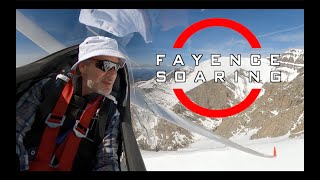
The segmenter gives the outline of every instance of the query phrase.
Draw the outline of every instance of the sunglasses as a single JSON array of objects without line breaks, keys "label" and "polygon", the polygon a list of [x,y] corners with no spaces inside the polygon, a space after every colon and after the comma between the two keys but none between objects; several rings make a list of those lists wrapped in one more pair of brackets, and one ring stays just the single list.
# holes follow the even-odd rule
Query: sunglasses
[{"label": "sunglasses", "polygon": [[109,60],[98,60],[95,65],[98,69],[102,69],[101,70],[106,72],[113,68],[114,68],[116,72],[121,68],[121,65],[113,62]]}]

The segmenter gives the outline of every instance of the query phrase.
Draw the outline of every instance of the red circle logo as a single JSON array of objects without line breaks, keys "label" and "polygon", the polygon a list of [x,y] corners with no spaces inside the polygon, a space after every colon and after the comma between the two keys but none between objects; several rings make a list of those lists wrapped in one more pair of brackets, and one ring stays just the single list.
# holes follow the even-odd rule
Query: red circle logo
[{"label": "red circle logo", "polygon": [[[175,42],[173,48],[182,48],[187,40],[195,33],[205,28],[217,26],[221,27],[225,27],[234,30],[242,35],[248,41],[252,48],[261,48],[260,44],[258,40],[252,32],[247,28],[241,24],[235,21],[223,18],[210,18],[195,23],[190,26],[182,32]],[[262,89],[252,89],[247,97],[243,101],[236,105],[232,107],[225,109],[218,110],[208,109],[203,107],[196,104],[187,97],[183,90],[184,89],[179,89],[175,88],[173,90],[175,94],[178,99],[185,107],[193,112],[203,116],[216,118],[219,117],[226,117],[234,115],[241,112],[250,106],[257,98],[261,90]]]}]

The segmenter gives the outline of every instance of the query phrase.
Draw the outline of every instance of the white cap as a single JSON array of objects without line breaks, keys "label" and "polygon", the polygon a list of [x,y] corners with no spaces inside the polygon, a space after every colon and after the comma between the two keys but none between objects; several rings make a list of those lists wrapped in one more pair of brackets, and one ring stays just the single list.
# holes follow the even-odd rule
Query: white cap
[{"label": "white cap", "polygon": [[79,45],[78,62],[73,65],[71,69],[72,70],[76,69],[77,65],[82,61],[86,60],[92,57],[104,55],[105,56],[111,56],[118,57],[120,62],[121,67],[123,67],[125,63],[127,58],[126,57],[118,48],[118,44],[116,40],[107,37],[101,36],[92,36],[94,37],[89,37],[86,39]]}]

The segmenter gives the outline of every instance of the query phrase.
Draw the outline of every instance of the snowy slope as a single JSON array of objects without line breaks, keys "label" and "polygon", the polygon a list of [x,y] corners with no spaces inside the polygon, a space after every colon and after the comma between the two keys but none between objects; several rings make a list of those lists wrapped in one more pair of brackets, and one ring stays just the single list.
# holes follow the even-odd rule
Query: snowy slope
[{"label": "snowy slope", "polygon": [[273,147],[276,147],[277,158],[263,158],[247,154],[237,150],[222,146],[208,139],[203,139],[193,144],[189,148],[185,148],[174,152],[158,152],[142,151],[142,155],[147,169],[149,171],[304,171],[304,140],[302,137],[295,139],[287,139],[283,137],[278,138],[256,140],[248,142],[247,146],[251,148],[265,152],[273,152]]}]

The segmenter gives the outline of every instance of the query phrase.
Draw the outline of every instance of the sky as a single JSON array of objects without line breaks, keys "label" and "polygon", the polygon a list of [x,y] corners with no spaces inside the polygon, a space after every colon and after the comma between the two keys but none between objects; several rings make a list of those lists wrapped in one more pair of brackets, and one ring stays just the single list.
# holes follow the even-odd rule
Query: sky
[{"label": "sky", "polygon": [[[145,43],[141,35],[136,32],[133,37],[125,49],[131,60],[140,65],[145,64],[156,65],[156,54],[167,54],[162,65],[168,65],[172,64],[176,54],[181,54],[187,66],[194,66],[194,62],[190,54],[203,54],[203,59],[209,59],[211,54],[220,54],[223,56],[229,56],[229,54],[240,54],[247,56],[253,53],[258,53],[267,56],[273,53],[282,53],[291,48],[304,49],[304,9],[190,9],[160,9],[147,10],[150,17],[152,25],[152,43]],[[83,24],[79,23],[78,19],[80,11],[79,9],[34,10],[30,9],[19,11],[32,20],[60,42],[67,46],[69,46],[79,43],[89,36],[94,35],[87,30]],[[171,48],[178,36],[189,26],[199,21],[208,18],[227,18],[242,24],[250,30],[258,39],[261,45],[262,49],[252,49],[246,39],[234,30],[222,27],[210,27],[199,31],[189,38],[185,45],[182,49],[177,49]],[[48,54],[40,48],[18,31],[16,29],[16,62],[18,66],[37,60],[42,57]]]},{"label": "sky", "polygon": [[268,158],[260,157],[245,153],[232,148],[223,146],[209,139],[203,138],[193,144],[187,148],[180,149],[177,151],[161,151],[157,152],[151,151],[142,151],[142,155],[147,171],[304,171],[304,137],[290,139],[283,137],[276,138],[267,138],[256,140],[240,140],[242,145],[253,149],[272,154],[274,151],[274,147],[276,147],[276,158]]}]

